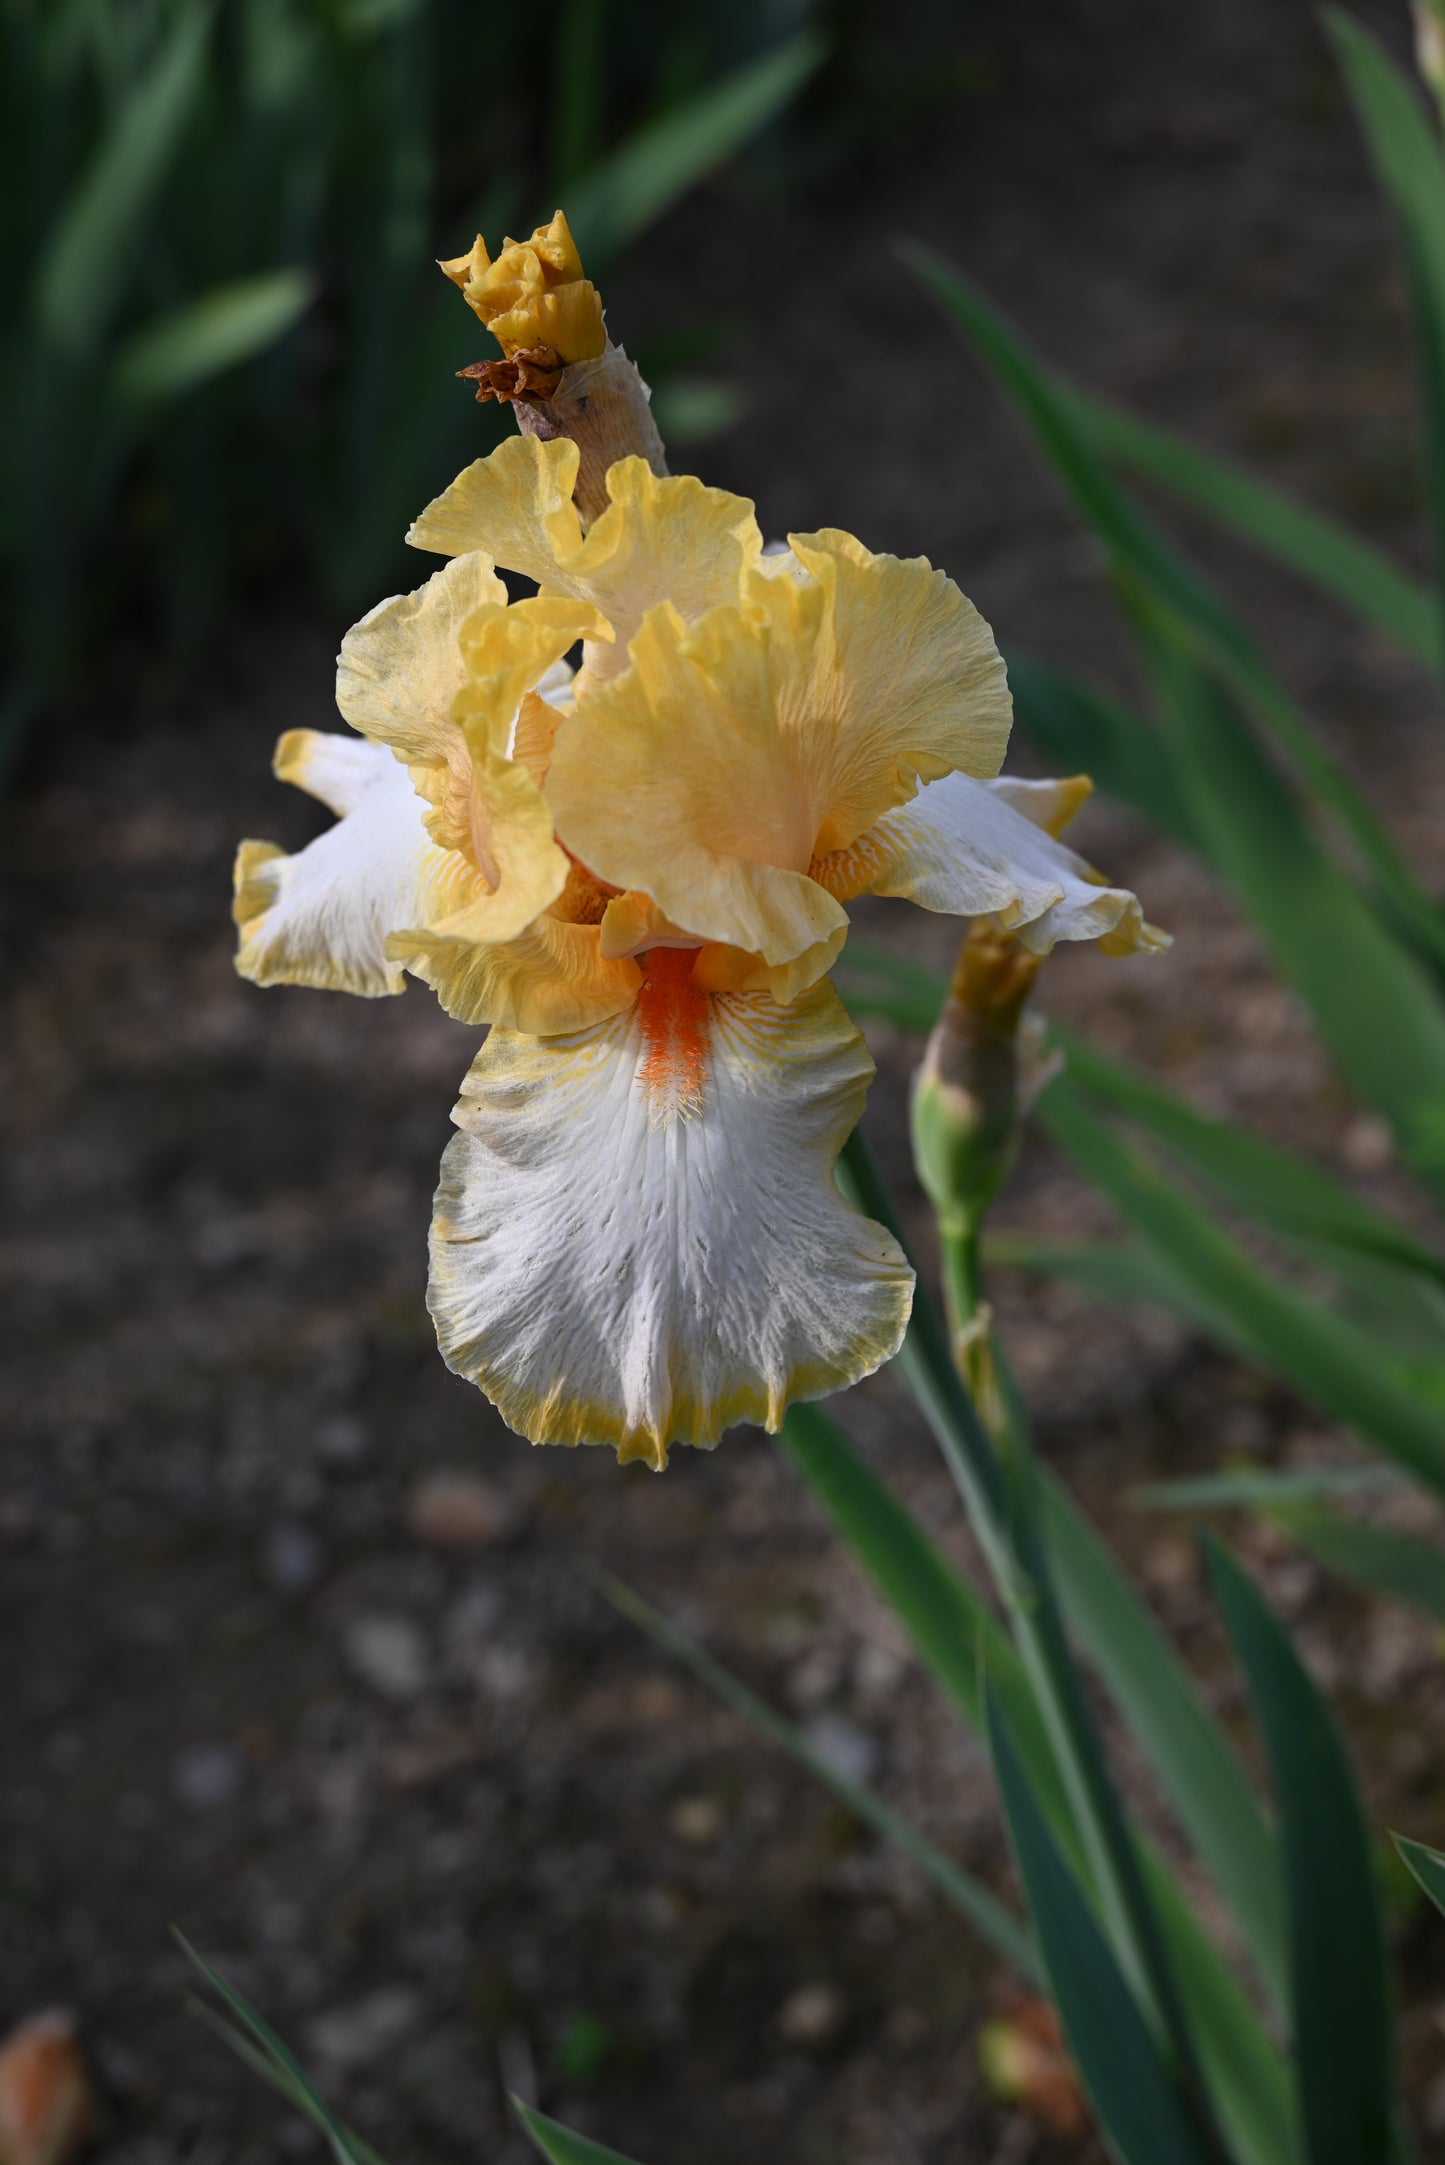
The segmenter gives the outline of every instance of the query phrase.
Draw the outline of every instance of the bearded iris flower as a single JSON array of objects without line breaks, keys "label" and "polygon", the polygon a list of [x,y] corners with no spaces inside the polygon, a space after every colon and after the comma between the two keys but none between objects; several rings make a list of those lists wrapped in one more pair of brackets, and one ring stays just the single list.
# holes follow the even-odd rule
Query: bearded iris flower
[{"label": "bearded iris flower", "polygon": [[[661,1469],[673,1441],[709,1445],[741,1419],[776,1428],[790,1399],[824,1395],[874,1371],[898,1349],[910,1309],[913,1273],[890,1235],[844,1202],[833,1173],[874,1071],[863,1041],[826,977],[848,933],[847,901],[869,892],[910,897],[928,909],[995,918],[1039,953],[1061,938],[1096,938],[1118,950],[1158,943],[1131,894],[1108,886],[1056,838],[1082,787],[998,779],[1011,719],[1004,668],[987,626],[956,586],[924,561],[878,555],[831,529],[767,554],[748,502],[629,456],[606,470],[606,505],[583,530],[575,442],[522,434],[468,469],[418,520],[408,539],[451,560],[417,592],[377,608],[343,642],[336,695],[351,736],[292,731],[278,746],[277,772],[326,802],[338,823],[294,857],[246,842],[237,865],[238,966],[248,978],[387,994],[419,976],[456,1018],[490,1028],[457,1104],[433,1220],[429,1304],[447,1363],[480,1385],[512,1427],[536,1442],[603,1443]],[[534,581],[535,596],[511,603],[496,567]]]}]

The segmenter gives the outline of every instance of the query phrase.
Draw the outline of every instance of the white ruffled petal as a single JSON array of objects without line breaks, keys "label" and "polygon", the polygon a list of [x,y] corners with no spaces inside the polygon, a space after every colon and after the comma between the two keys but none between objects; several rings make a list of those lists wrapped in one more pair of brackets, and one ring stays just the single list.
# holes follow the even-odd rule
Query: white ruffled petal
[{"label": "white ruffled petal", "polygon": [[404,990],[403,966],[385,954],[385,941],[392,932],[431,923],[460,908],[483,889],[468,860],[433,843],[423,823],[425,808],[405,770],[386,747],[339,735],[292,731],[278,749],[277,771],[344,815],[335,825],[294,856],[258,840],[242,843],[236,862],[234,917],[241,931],[236,965],[241,975],[261,985],[290,983],[376,996]]},{"label": "white ruffled petal", "polygon": [[1166,936],[1144,922],[1138,899],[1127,890],[1108,887],[1087,863],[1048,831],[1048,824],[1067,816],[1077,798],[1076,785],[983,781],[956,772],[923,787],[910,802],[886,814],[850,849],[815,862],[812,876],[841,898],[866,892],[903,897],[937,912],[970,917],[993,915],[1031,951],[1045,954],[1057,940],[1097,939],[1112,953],[1168,945]]},{"label": "white ruffled petal", "polygon": [[910,1309],[913,1275],[891,1235],[845,1203],[832,1176],[837,1153],[860,1113],[873,1064],[830,986],[818,984],[786,1010],[762,995],[707,995],[690,979],[691,957],[662,949],[636,1002],[612,1020],[566,1037],[537,1039],[495,1029],[474,1064],[454,1116],[461,1131],[445,1153],[433,1227],[430,1305],[447,1364],[485,1389],[511,1426],[536,1442],[605,1443],[660,1468],[673,1441],[710,1446],[731,1423],[753,1420],[775,1430],[790,1399],[820,1397],[874,1371],[898,1348]]}]

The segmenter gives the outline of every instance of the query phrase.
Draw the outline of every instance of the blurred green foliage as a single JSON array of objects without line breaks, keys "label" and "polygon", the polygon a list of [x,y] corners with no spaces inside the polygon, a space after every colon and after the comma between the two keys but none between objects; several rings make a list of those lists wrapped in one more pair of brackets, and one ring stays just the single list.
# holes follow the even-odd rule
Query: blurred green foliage
[{"label": "blurred green foliage", "polygon": [[[1345,526],[1219,458],[1086,392],[1042,361],[983,293],[937,254],[916,247],[904,253],[1028,426],[1043,460],[1101,546],[1149,696],[1137,711],[1096,687],[1023,656],[1009,656],[1016,714],[1060,770],[1082,769],[1159,830],[1195,852],[1228,890],[1306,1011],[1340,1076],[1391,1134],[1399,1165],[1419,1186],[1414,1211],[1395,1214],[1366,1201],[1326,1169],[1194,1108],[1083,1041],[1055,1032],[1067,1064],[1040,1101],[1040,1123],[1114,1206],[1128,1237],[1082,1247],[1012,1240],[1010,1259],[1067,1277],[1101,1297],[1167,1304],[1237,1355],[1260,1364],[1393,1460],[1437,1500],[1445,1497],[1445,1265],[1438,1215],[1445,1189],[1445,911],[1435,866],[1424,879],[1309,717],[1301,711],[1243,620],[1137,503],[1134,481],[1182,501],[1305,578],[1440,680],[1445,667],[1445,139],[1416,88],[1370,32],[1334,10],[1326,24],[1399,234],[1415,321],[1424,487],[1436,557],[1434,580],[1419,581]],[[1178,1492],[1179,1507],[1245,1502],[1267,1513],[1330,1567],[1363,1586],[1445,1614],[1445,1555],[1439,1544],[1384,1532],[1286,1490],[1200,1494],[1196,1483]],[[925,1029],[936,1014],[944,983],[851,944],[839,976],[853,1005]]]},{"label": "blurred green foliage", "polygon": [[[681,11],[652,0],[563,0],[556,10],[488,10],[459,0],[0,0],[0,217],[11,297],[0,347],[0,525],[8,678],[0,722],[0,769],[11,762],[27,725],[114,626],[170,656],[194,661],[225,597],[255,572],[296,572],[337,611],[355,611],[408,579],[400,538],[410,518],[502,425],[449,380],[487,341],[434,268],[434,257],[549,215],[562,193],[598,280],[654,218],[778,119],[816,69],[826,48],[812,0],[703,0]],[[724,387],[681,383],[680,414],[703,430],[731,418]]]}]

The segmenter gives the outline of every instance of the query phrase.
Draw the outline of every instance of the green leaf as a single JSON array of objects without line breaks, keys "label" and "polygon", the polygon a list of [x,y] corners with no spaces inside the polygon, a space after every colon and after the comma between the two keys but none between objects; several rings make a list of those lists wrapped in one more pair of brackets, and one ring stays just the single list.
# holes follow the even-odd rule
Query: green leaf
[{"label": "green leaf", "polygon": [[[1083,1853],[1065,1790],[1024,1668],[1012,1646],[975,1591],[947,1561],[884,1482],[865,1465],[839,1427],[814,1407],[793,1407],[785,1420],[781,1440],[884,1597],[900,1617],[921,1657],[975,1734],[985,1733],[978,1672],[985,1663],[993,1691],[1003,1704],[1034,1792],[1042,1800],[1056,1839],[1077,1871],[1083,1869]],[[1161,1860],[1143,1846],[1144,1876],[1178,1977],[1210,2087],[1240,2155],[1254,2165],[1280,2165],[1294,2156],[1284,2066],[1236,1980]],[[1064,1601],[1088,1646],[1091,1626],[1107,1606],[1093,1598],[1070,1552],[1055,1557]],[[1271,1909],[1268,1901],[1244,1923],[1246,1937],[1266,1928]],[[1095,1570],[1116,1571],[1108,1552],[1100,1548]],[[1140,1631],[1158,1637],[1152,1621],[1140,1615]]]},{"label": "green leaf", "polygon": [[1438,1175],[1445,1163],[1433,1131],[1445,1104],[1445,1016],[1435,980],[1397,940],[1312,835],[1296,801],[1225,695],[1163,621],[1135,609],[1136,634],[1151,666],[1182,779],[1210,841],[1211,861],[1235,888],[1283,972],[1304,998],[1336,1063],[1357,1089],[1387,1116],[1418,1169]]},{"label": "green leaf", "polygon": [[1184,1167],[1258,1224],[1326,1250],[1355,1249],[1390,1260],[1445,1287],[1445,1262],[1322,1170],[1224,1121],[1205,1116],[1137,1070],[1108,1055],[1074,1032],[1053,1026],[1050,1040],[1064,1052],[1067,1070],[1052,1087],[1056,1093],[1081,1086],[1157,1138]]},{"label": "green leaf", "polygon": [[1437,1491],[1445,1495],[1445,1423],[1437,1411],[1408,1391],[1371,1341],[1331,1311],[1280,1284],[1248,1258],[1205,1212],[1148,1166],[1086,1108],[1082,1097],[1048,1090],[1040,1101],[1039,1117],[1050,1134],[1217,1317],[1232,1347],[1288,1379],[1311,1402],[1360,1430]]},{"label": "green leaf", "polygon": [[1445,1856],[1425,1845],[1395,1834],[1392,1838],[1401,1858],[1425,1893],[1438,1909],[1445,1915]]},{"label": "green leaf", "polygon": [[1066,1613],[1135,1738],[1159,1776],[1175,1812],[1232,1911],[1260,1973],[1277,2004],[1284,2001],[1286,1938],[1279,1864],[1274,1840],[1241,1765],[1200,1698],[1191,1678],[1119,1570],[1109,1551],[1061,1489],[1051,1482],[1046,1485],[1046,1535]]},{"label": "green leaf", "polygon": [[[973,285],[933,251],[909,243],[901,251],[970,340],[1029,424],[1047,461],[1108,550],[1121,588],[1168,624],[1172,636],[1205,657],[1285,748],[1309,787],[1340,823],[1415,941],[1445,964],[1445,920],[1416,880],[1391,838],[1286,696],[1237,618],[1117,487],[1081,423],[1073,392],[1040,364],[1017,333]],[[1209,727],[1194,717],[1194,770],[1179,781],[1192,812],[1199,777],[1218,780],[1221,807],[1226,800],[1225,777],[1216,773]],[[1215,819],[1200,822],[1210,858],[1229,832]],[[1268,774],[1268,763],[1254,750],[1255,765]],[[1240,750],[1231,746],[1231,764],[1239,766]]]},{"label": "green leaf", "polygon": [[1436,1543],[1344,1518],[1317,1505],[1284,1501],[1267,1507],[1267,1513],[1330,1568],[1368,1590],[1401,1600],[1445,1624],[1445,1555]]},{"label": "green leaf", "polygon": [[1164,2065],[1155,2040],[1128,1989],[1112,1953],[1054,1841],[1025,1774],[995,1695],[988,1693],[988,1732],[1009,1830],[1054,1996],[1073,2057],[1115,2151],[1126,2165],[1206,2165],[1210,2152]]},{"label": "green leaf", "polygon": [[233,2051],[317,2125],[328,2140],[339,2165],[383,2165],[376,2152],[358,2138],[337,2119],[279,2036],[245,1998],[177,1932],[175,1936],[184,1953],[238,2018],[242,2028],[238,2031],[203,2007],[199,2011]]},{"label": "green leaf", "polygon": [[521,2124],[540,2154],[554,2165],[637,2165],[635,2161],[614,2150],[573,2132],[513,2096],[511,2102]]},{"label": "green leaf", "polygon": [[266,350],[294,326],[314,298],[315,282],[309,273],[294,267],[227,282],[184,304],[132,334],[118,352],[112,375],[113,388],[120,397],[140,404],[175,397]]},{"label": "green leaf", "polygon": [[954,1908],[1022,1978],[1035,1979],[1037,1968],[1033,1948],[1014,1916],[984,1886],[886,1804],[871,1789],[843,1774],[796,1726],[774,1710],[688,1634],[621,1582],[607,1575],[600,1580],[601,1589],[618,1610],[694,1674],[708,1689],[796,1759],[859,1818],[914,1861]]},{"label": "green leaf", "polygon": [[1138,811],[1160,831],[1205,855],[1208,850],[1160,733],[1154,725],[1113,697],[1033,658],[1010,652],[1006,661],[1016,720],[1038,749],[1059,772],[1086,771],[1100,788]]},{"label": "green leaf", "polygon": [[603,0],[564,0],[556,19],[554,45],[556,88],[553,100],[553,134],[552,175],[557,193],[564,202],[595,158],[604,117],[605,63],[602,46]]},{"label": "green leaf", "polygon": [[1335,521],[1252,476],[1228,458],[1201,449],[1166,428],[1150,423],[1099,397],[1072,386],[1068,393],[1079,426],[1102,459],[1159,487],[1238,534],[1252,546],[1293,568],[1377,627],[1387,637],[1435,668],[1442,666],[1441,634],[1430,589],[1397,568],[1384,554]]},{"label": "green leaf", "polygon": [[742,386],[718,377],[678,373],[665,378],[655,386],[652,404],[660,435],[666,443],[681,445],[709,441],[735,427],[747,412],[749,400]]},{"label": "green leaf", "polygon": [[[1069,1032],[1055,1030],[1052,1041],[1066,1056],[1066,1070],[1051,1087],[1065,1097],[1083,1088],[1163,1144],[1181,1169],[1213,1189],[1230,1207],[1275,1233],[1333,1281],[1330,1301],[1404,1356],[1430,1356],[1445,1337],[1445,1261],[1320,1169],[1231,1125],[1197,1113],[1179,1098]],[[1010,1245],[1015,1261],[1073,1278],[1089,1290],[1129,1299],[1154,1298],[1216,1330],[1219,1322],[1164,1269],[1154,1285],[1158,1251],[1063,1250],[1016,1239]],[[1430,1395],[1401,1369],[1400,1374],[1420,1396]]]},{"label": "green leaf", "polygon": [[1032,1778],[1061,1827],[1070,1825],[1068,1803],[1054,1767],[1052,1748],[1021,1665],[1008,1637],[978,1594],[940,1552],[888,1486],[862,1460],[840,1428],[816,1406],[798,1403],[787,1410],[781,1433],[782,1445],[883,1597],[905,1627],[923,1661],[972,1730],[983,1733],[982,1670],[985,1661],[1026,1754]]},{"label": "green leaf", "polygon": [[1393,2155],[1392,2106],[1393,2038],[1387,1968],[1370,1842],[1348,1764],[1330,1715],[1283,1629],[1255,1586],[1227,1551],[1211,1540],[1205,1542],[1216,1598],[1248,1685],[1269,1760],[1280,1818],[1290,1937],[1291,2014],[1300,2102],[1309,2165],[1388,2165]]},{"label": "green leaf", "polygon": [[1140,1487],[1129,1494],[1132,1507],[1150,1510],[1186,1510],[1198,1508],[1266,1508],[1272,1504],[1311,1501],[1322,1496],[1399,1489],[1404,1477],[1394,1468],[1377,1466],[1322,1466],[1283,1471],[1231,1470],[1205,1476]]},{"label": "green leaf", "polygon": [[211,8],[199,5],[177,9],[168,37],[145,74],[121,96],[111,123],[42,247],[35,303],[40,337],[69,358],[102,345],[117,307],[145,215],[163,179],[203,82],[203,65],[211,28]]},{"label": "green leaf", "polygon": [[1382,45],[1353,16],[1329,7],[1325,19],[1382,185],[1398,216],[1411,289],[1421,390],[1427,428],[1430,503],[1435,534],[1437,583],[1445,606],[1445,162],[1436,134],[1416,93]]},{"label": "green leaf", "polygon": [[1170,1271],[1157,1250],[1140,1241],[1116,1240],[1071,1244],[1016,1234],[987,1235],[983,1251],[988,1264],[1032,1270],[1061,1278],[1096,1298],[1127,1304],[1167,1307],[1209,1333],[1217,1330],[1219,1321],[1186,1281]]},{"label": "green leaf", "polygon": [[[1045,1535],[1066,1613],[1161,1779],[1182,1822],[1232,1908],[1266,1978],[1282,1997],[1284,1937],[1277,1864],[1269,1831],[1242,1770],[1188,1677],[1105,1548],[1055,1483],[1044,1481]],[[986,1662],[996,1690],[1007,1695],[1010,1725],[1025,1745],[1030,1778],[1056,1824],[1067,1828],[1070,1819],[1044,1730],[1009,1641],[977,1597],[827,1415],[807,1405],[789,1409],[782,1442],[960,1713],[975,1730],[981,1727],[980,1670]]]},{"label": "green leaf", "polygon": [[675,202],[739,151],[786,108],[820,64],[827,49],[822,37],[811,31],[798,34],[637,131],[573,190],[567,214],[585,262],[607,265]]}]

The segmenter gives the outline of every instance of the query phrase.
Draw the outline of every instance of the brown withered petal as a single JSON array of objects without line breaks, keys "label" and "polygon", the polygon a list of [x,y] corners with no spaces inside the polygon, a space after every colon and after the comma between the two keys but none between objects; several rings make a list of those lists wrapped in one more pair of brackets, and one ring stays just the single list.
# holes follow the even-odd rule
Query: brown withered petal
[{"label": "brown withered petal", "polygon": [[35,2015],[18,2025],[0,2045],[0,2165],[63,2165],[78,2154],[90,2133],[93,2109],[91,2083],[70,2015],[64,2011],[54,2010]]},{"label": "brown withered petal", "polygon": [[979,2058],[988,2087],[999,2099],[1018,2106],[1045,2130],[1062,2138],[1077,2139],[1088,2129],[1089,2115],[1080,2080],[1064,2044],[1057,2013],[1047,2001],[1033,1998],[1017,2001],[1004,2018],[986,2025],[979,2037]]},{"label": "brown withered petal", "polygon": [[552,347],[538,346],[519,349],[501,359],[475,362],[457,372],[459,376],[475,382],[477,401],[545,403],[555,396],[565,365]]}]

